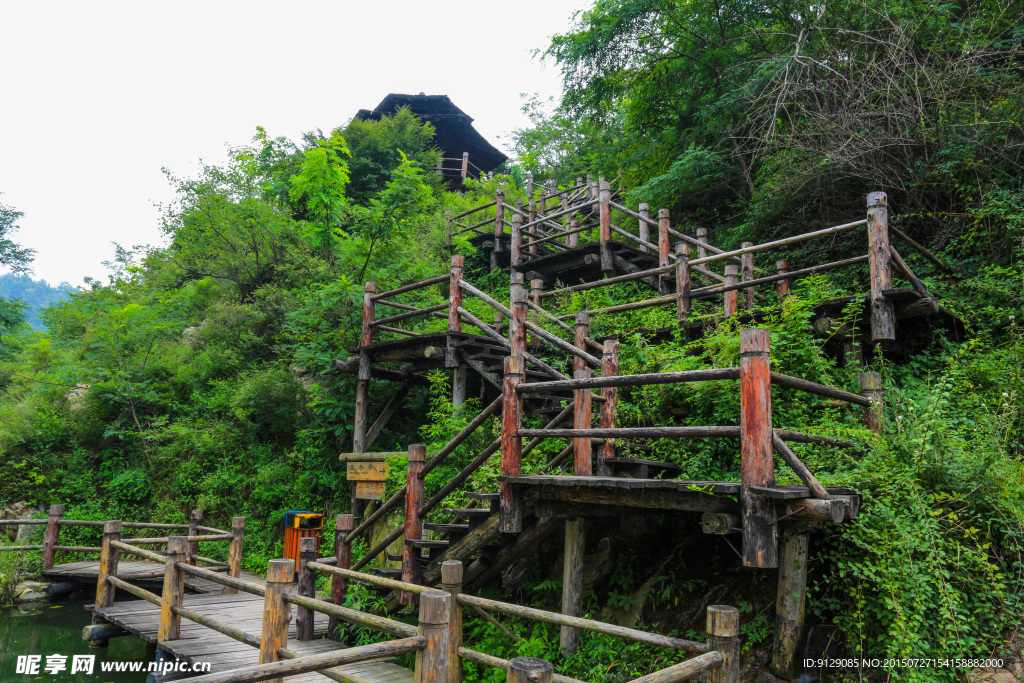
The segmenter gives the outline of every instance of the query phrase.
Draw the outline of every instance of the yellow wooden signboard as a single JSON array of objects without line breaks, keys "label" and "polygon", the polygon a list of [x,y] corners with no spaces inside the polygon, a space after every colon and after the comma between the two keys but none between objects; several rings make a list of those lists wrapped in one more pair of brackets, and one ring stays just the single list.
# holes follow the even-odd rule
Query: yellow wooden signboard
[{"label": "yellow wooden signboard", "polygon": [[356,481],[355,496],[358,499],[379,500],[384,496],[385,484],[383,481]]},{"label": "yellow wooden signboard", "polygon": [[386,481],[389,469],[387,463],[383,462],[347,462],[347,479],[353,481],[381,482]]}]

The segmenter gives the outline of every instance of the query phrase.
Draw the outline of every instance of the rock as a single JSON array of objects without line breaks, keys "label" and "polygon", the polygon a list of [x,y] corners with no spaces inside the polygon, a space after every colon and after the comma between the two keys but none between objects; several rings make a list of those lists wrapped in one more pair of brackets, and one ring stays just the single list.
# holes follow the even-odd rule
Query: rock
[{"label": "rock", "polygon": [[92,385],[79,383],[74,388],[68,391],[65,395],[65,399],[69,405],[69,410],[74,413],[80,412],[86,408],[85,399]]},{"label": "rock", "polygon": [[40,582],[30,581],[26,581],[16,585],[14,591],[14,600],[19,603],[34,602],[46,599],[47,596],[45,592],[46,585]]},{"label": "rock", "polygon": [[1009,658],[1004,663],[1004,668],[1012,674],[1024,680],[1024,661],[1016,658]]},{"label": "rock", "polygon": [[70,581],[50,584],[45,590],[46,595],[51,597],[73,592],[84,587],[81,583]]},{"label": "rock", "polygon": [[974,669],[969,674],[969,680],[973,683],[1019,683],[1019,679],[1006,669],[1002,668],[986,668],[984,669]]}]

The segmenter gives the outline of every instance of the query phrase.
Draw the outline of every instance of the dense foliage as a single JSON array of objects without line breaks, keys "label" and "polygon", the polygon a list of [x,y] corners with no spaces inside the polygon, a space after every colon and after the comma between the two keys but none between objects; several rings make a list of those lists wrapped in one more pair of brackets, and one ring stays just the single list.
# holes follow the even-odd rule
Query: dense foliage
[{"label": "dense foliage", "polygon": [[34,329],[39,330],[43,329],[42,310],[51,304],[66,299],[73,289],[72,285],[66,282],[62,282],[56,285],[52,285],[43,280],[36,280],[26,274],[17,275],[12,273],[0,275],[0,299],[11,301],[17,299],[26,305],[27,322]]},{"label": "dense foliage", "polygon": [[[258,131],[252,143],[190,178],[168,177],[179,193],[163,217],[167,246],[136,253],[118,250],[111,275],[46,310],[47,333],[26,330],[16,310],[4,332],[0,380],[0,501],[68,502],[70,517],[180,520],[197,506],[216,524],[238,514],[248,516],[247,568],[259,571],[280,551],[282,514],[288,509],[346,512],[350,493],[336,454],[351,449],[353,380],[328,368],[358,341],[364,281],[384,289],[443,273],[451,250],[466,254],[469,278],[484,290],[507,291],[508,281],[458,235],[451,245],[444,215],[491,201],[499,185],[510,204],[523,197],[522,174],[563,183],[594,170],[616,180],[627,202],[668,207],[681,230],[703,223],[723,248],[861,217],[867,191],[888,191],[893,223],[956,266],[951,276],[904,252],[931,291],[967,324],[965,342],[937,330],[915,355],[894,360],[864,349],[865,362],[886,378],[885,436],[863,430],[857,413],[787,390],[775,390],[777,424],[854,441],[857,451],[803,445],[797,453],[825,484],[856,486],[866,497],[862,517],[816,541],[812,571],[813,621],[839,626],[843,652],[858,657],[980,657],[1004,652],[1024,609],[1024,370],[1024,268],[1021,8],[980,0],[951,4],[898,3],[884,8],[862,2],[717,5],[656,0],[598,0],[546,49],[567,76],[562,103],[528,102],[531,126],[516,133],[517,159],[508,174],[449,193],[433,172],[432,128],[406,112],[291,141]],[[592,536],[609,569],[585,594],[585,614],[690,636],[698,635],[702,599],[741,604],[746,651],[770,635],[774,583],[737,571],[727,539],[709,538],[667,516],[650,518],[640,530],[608,527]],[[852,275],[808,278],[770,317],[773,369],[853,390],[855,367],[839,361],[811,327],[814,307],[827,299],[864,292],[866,278],[862,270]],[[713,319],[709,303],[694,311],[709,322],[702,345],[650,341],[636,331],[671,327],[675,311],[655,308],[595,319],[593,334],[622,339],[622,373],[736,364],[738,325]],[[622,390],[619,411],[624,426],[736,424],[739,396],[731,382]],[[403,416],[382,432],[375,451],[426,441],[435,451],[470,420],[478,401],[453,410],[444,373],[409,394]],[[586,679],[625,680],[666,665],[663,652],[585,636],[583,650],[561,663],[558,672]],[[737,478],[737,444],[726,440],[650,443],[652,456],[675,462],[689,479]],[[507,618],[519,641],[476,618],[467,621],[468,637],[490,654],[557,656],[558,630]],[[554,609],[560,592],[557,547],[527,559],[502,585],[515,598]],[[559,298],[564,313],[647,298],[645,285],[621,285]],[[496,436],[493,420],[426,478],[430,496]],[[864,249],[862,232],[789,250],[793,263],[819,263]],[[0,206],[0,259],[17,270],[31,257],[8,239],[19,214]],[[891,670],[897,680],[954,680],[957,670]],[[537,473],[563,445],[547,441],[527,458],[523,470]],[[494,490],[498,465],[491,461],[468,480],[467,488]],[[432,287],[408,299],[426,305],[444,302],[448,291]],[[486,320],[491,315],[479,301],[467,300],[467,307]],[[389,396],[375,390],[370,411],[375,415]],[[399,466],[392,468],[389,492],[401,487]],[[417,330],[439,330],[444,322],[427,318]],[[89,530],[73,530],[68,541],[86,541]],[[353,592],[351,600],[367,605],[374,596]]]}]

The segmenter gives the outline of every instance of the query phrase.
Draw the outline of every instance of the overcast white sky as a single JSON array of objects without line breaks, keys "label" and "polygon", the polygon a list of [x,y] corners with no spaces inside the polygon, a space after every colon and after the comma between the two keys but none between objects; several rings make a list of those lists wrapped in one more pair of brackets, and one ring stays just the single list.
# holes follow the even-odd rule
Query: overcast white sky
[{"label": "overcast white sky", "polygon": [[217,163],[225,158],[225,146],[246,144],[258,126],[293,139],[311,128],[330,129],[347,121],[359,108],[373,108],[388,92],[446,94],[474,119],[477,130],[501,149],[500,136],[523,124],[520,92],[558,95],[560,80],[557,69],[530,56],[553,33],[565,30],[574,11],[589,6],[588,0],[521,0],[513,4],[483,1],[276,2],[221,0],[162,2],[50,2],[43,0],[0,0],[0,202],[25,213],[16,241],[37,250],[34,277],[80,284],[84,276],[106,278],[101,262],[113,256],[112,240],[127,246],[159,243],[158,213],[153,204],[173,197],[160,167],[192,176],[200,158]]}]

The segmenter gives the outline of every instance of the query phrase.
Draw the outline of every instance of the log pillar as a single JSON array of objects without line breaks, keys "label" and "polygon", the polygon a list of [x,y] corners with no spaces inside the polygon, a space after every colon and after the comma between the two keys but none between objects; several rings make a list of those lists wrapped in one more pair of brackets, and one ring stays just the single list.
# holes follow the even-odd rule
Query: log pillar
[{"label": "log pillar", "polygon": [[[241,564],[243,553],[243,548],[245,517],[233,517],[231,527],[232,538],[229,545],[228,564],[228,576],[235,578],[240,578]],[[224,587],[224,594],[237,594],[237,589],[228,587]]]},{"label": "log pillar", "polygon": [[469,156],[469,152],[464,152],[462,158],[461,174],[461,178],[464,182],[468,175]]},{"label": "log pillar", "polygon": [[[418,557],[421,553],[420,549],[414,547],[408,542],[422,539],[422,523],[419,512],[424,500],[424,479],[419,476],[426,460],[426,446],[422,444],[413,444],[408,447],[404,529],[404,541],[402,549],[402,581],[418,585],[420,564]],[[416,594],[403,591],[400,595],[401,605],[412,605],[416,603]]]},{"label": "log pillar", "polygon": [[776,514],[773,501],[762,495],[749,491],[750,486],[771,487],[775,485],[773,450],[770,368],[770,333],[768,329],[756,328],[741,331],[740,346],[741,413],[740,418],[741,444],[741,500],[743,520],[743,565],[751,567],[772,568],[777,566],[777,551]]},{"label": "log pillar", "polygon": [[[780,302],[784,300],[789,293],[790,287],[790,281],[787,279],[781,279],[776,282],[777,293]],[[776,263],[777,274],[781,275],[788,272],[788,265],[786,260],[778,260]]]},{"label": "log pillar", "polygon": [[496,214],[494,228],[494,246],[490,255],[490,266],[492,271],[496,270],[499,266],[498,261],[498,253],[503,250],[504,220],[504,207],[505,193],[503,188],[496,189]]},{"label": "log pillar", "polygon": [[[732,317],[736,315],[738,311],[738,293],[735,289],[724,293],[724,313],[726,317]],[[724,270],[726,287],[735,286],[738,281],[738,266],[731,264],[725,266]]]},{"label": "log pillar", "polygon": [[[291,591],[295,568],[295,561],[288,559],[272,559],[268,564],[259,658],[259,664],[267,664],[279,661],[278,649],[287,645],[290,616],[290,604],[284,598]],[[279,677],[266,680],[262,683],[283,683],[284,679]]]},{"label": "log pillar", "polygon": [[573,231],[572,233],[566,236],[566,243],[568,247],[573,248],[579,247],[579,233],[578,229],[580,225],[579,220],[575,219],[571,219],[569,222],[569,229]]},{"label": "log pillar", "polygon": [[[565,527],[565,545],[564,549],[562,599],[561,612],[567,616],[581,617],[582,605],[585,540],[585,518],[581,517],[566,518]],[[579,629],[567,626],[560,626],[560,654],[566,656],[576,651],[580,641]]]},{"label": "log pillar", "polygon": [[462,679],[462,661],[457,651],[463,644],[463,619],[462,608],[457,599],[462,590],[464,569],[461,561],[455,560],[449,560],[442,563],[441,568],[441,583],[440,590],[450,595],[448,626],[448,647],[447,662],[448,672],[447,683],[460,683]]},{"label": "log pillar", "polygon": [[883,388],[880,374],[873,372],[858,372],[858,380],[861,388],[860,395],[871,401],[871,407],[864,407],[863,423],[874,433],[881,434],[883,430]]},{"label": "log pillar", "polygon": [[541,297],[543,290],[543,280],[539,278],[535,278],[530,280],[530,301],[537,306],[542,306]]},{"label": "log pillar", "polygon": [[180,626],[181,616],[174,611],[175,607],[181,607],[185,590],[185,574],[177,567],[177,562],[185,560],[189,543],[183,536],[171,536],[168,541],[166,549],[167,554],[164,574],[160,608],[160,617],[157,638],[158,643],[170,640],[176,640],[180,638]]},{"label": "log pillar", "polygon": [[[538,212],[537,205],[537,200],[531,199],[528,206],[528,214],[529,232],[537,234],[538,225],[534,224],[537,219]],[[534,237],[528,234],[526,236],[528,248],[528,253],[532,257],[536,256],[538,252]]]},{"label": "log pillar", "polygon": [[[299,551],[296,588],[298,595],[315,599],[316,572],[308,567],[308,563],[317,561],[318,540],[316,537],[299,538]],[[314,629],[314,612],[308,608],[297,604],[296,609],[296,631],[298,640],[312,640]]]},{"label": "log pillar", "polygon": [[510,248],[510,267],[513,274],[517,271],[522,262],[522,231],[521,233],[522,217],[517,213],[513,215],[511,223]]},{"label": "log pillar", "polygon": [[449,664],[448,660],[449,652],[449,621],[451,596],[443,591],[431,590],[420,594],[418,635],[426,637],[427,645],[415,655],[414,681],[418,683],[443,683],[448,681]]},{"label": "log pillar", "polygon": [[[574,390],[574,429],[587,429],[591,428],[592,412],[592,395],[589,389]],[[588,476],[592,474],[592,443],[590,438],[573,438],[574,470],[575,476]],[[582,349],[586,349],[586,339],[589,334],[589,315],[585,310],[576,314],[574,334],[574,340],[576,347]],[[590,377],[592,373],[582,358],[574,355],[572,359],[573,365],[573,379],[579,379]]]},{"label": "log pillar", "polygon": [[[188,536],[192,537],[200,535],[201,531],[199,528],[203,519],[203,514],[202,510],[192,510],[189,517]],[[190,565],[195,566],[197,562],[196,560],[199,545],[197,541],[189,541],[185,552],[184,563]]]},{"label": "log pillar", "polygon": [[49,508],[47,521],[44,534],[43,549],[41,557],[44,569],[50,569],[54,566],[56,549],[55,548],[59,543],[60,524],[65,511],[65,504],[52,504]]},{"label": "log pillar", "polygon": [[640,203],[638,212],[641,217],[638,222],[638,227],[639,237],[642,243],[638,247],[643,253],[649,253],[649,248],[644,243],[650,243],[650,226],[649,222],[650,216],[650,209],[648,203]]},{"label": "log pillar", "polygon": [[688,243],[680,242],[676,244],[676,301],[677,325],[679,329],[683,328],[692,311],[691,291],[692,287],[692,275],[689,263],[690,247]]},{"label": "log pillar", "polygon": [[[347,535],[355,528],[354,519],[351,514],[337,514],[336,519],[334,542],[336,565],[339,569],[351,569],[351,546],[347,541]],[[331,584],[331,599],[334,605],[344,605],[346,601],[347,583],[346,578],[332,573]],[[335,616],[329,617],[328,636],[333,639],[337,638],[337,630],[341,623]]]},{"label": "log pillar", "polygon": [[510,356],[525,356],[527,349],[526,323],[528,310],[527,303],[527,293],[523,284],[524,278],[522,273],[516,272],[511,275],[510,308],[512,315],[509,326],[509,338],[511,343]]},{"label": "log pillar", "polygon": [[867,225],[871,289],[870,299],[872,339],[874,343],[895,341],[895,312],[893,302],[885,298],[883,292],[892,288],[892,278],[889,245],[887,195],[883,192],[873,192],[867,195]]},{"label": "log pillar", "polygon": [[788,680],[795,678],[800,670],[800,648],[802,644],[803,628],[806,609],[806,590],[808,547],[808,534],[788,532],[782,535],[778,580],[772,670],[776,676]]},{"label": "log pillar", "polygon": [[[111,544],[111,541],[121,541],[122,524],[121,520],[109,520],[104,523],[98,572],[96,597],[94,603],[94,609],[109,607],[114,604],[116,588],[107,581],[108,576],[117,576],[120,551]],[[106,647],[108,643],[108,638],[98,638],[89,641],[90,647]],[[103,624],[108,623],[105,619],[94,614],[92,618],[92,624]]]},{"label": "log pillar", "polygon": [[698,254],[698,258],[702,259],[708,257],[708,252],[705,246],[708,240],[708,231],[706,227],[696,227],[695,232],[696,238],[700,244],[697,246]]},{"label": "log pillar", "polygon": [[[741,255],[741,281],[744,282],[754,279],[754,257],[752,252]],[[754,287],[750,287],[744,290],[745,296],[744,307],[749,310],[755,308],[755,294]],[[748,248],[754,246],[752,242],[742,242],[741,248]]]},{"label": "log pillar", "polygon": [[457,333],[462,331],[461,318],[458,308],[462,306],[463,292],[462,288],[459,284],[459,280],[463,278],[464,260],[464,255],[452,255],[450,263],[449,293],[447,331],[450,333]]},{"label": "log pillar", "polygon": [[602,272],[606,275],[613,275],[615,271],[613,257],[610,245],[611,239],[610,201],[611,197],[610,184],[601,177],[599,187],[599,218],[600,262]]},{"label": "log pillar", "polygon": [[708,676],[708,683],[739,683],[740,675],[739,610],[735,607],[720,605],[712,605],[707,607],[707,620],[708,646],[709,650],[721,652],[725,661],[722,666],[711,669]]},{"label": "log pillar", "polygon": [[[525,363],[522,355],[515,355],[505,358],[504,367],[502,413],[502,427],[500,440],[501,462],[501,475],[506,476],[517,476],[521,474],[522,446],[522,439],[518,434],[522,418],[522,399],[515,389],[523,380],[525,372]],[[523,503],[521,490],[503,481],[500,486],[499,530],[503,533],[518,533],[522,531],[523,515]]]},{"label": "log pillar", "polygon": [[509,666],[506,676],[506,683],[551,683],[553,676],[553,664],[543,659],[530,657],[517,657],[509,660]]},{"label": "log pillar", "polygon": [[[599,409],[599,427],[603,429],[615,428],[617,416],[617,387],[603,387],[600,392],[604,400]],[[616,340],[605,340],[603,348],[601,377],[613,377],[619,375],[619,360],[620,342]],[[605,439],[599,448],[599,458],[598,473],[602,476],[610,476],[610,467],[606,464],[608,459],[615,457],[616,446],[613,439]]]}]

